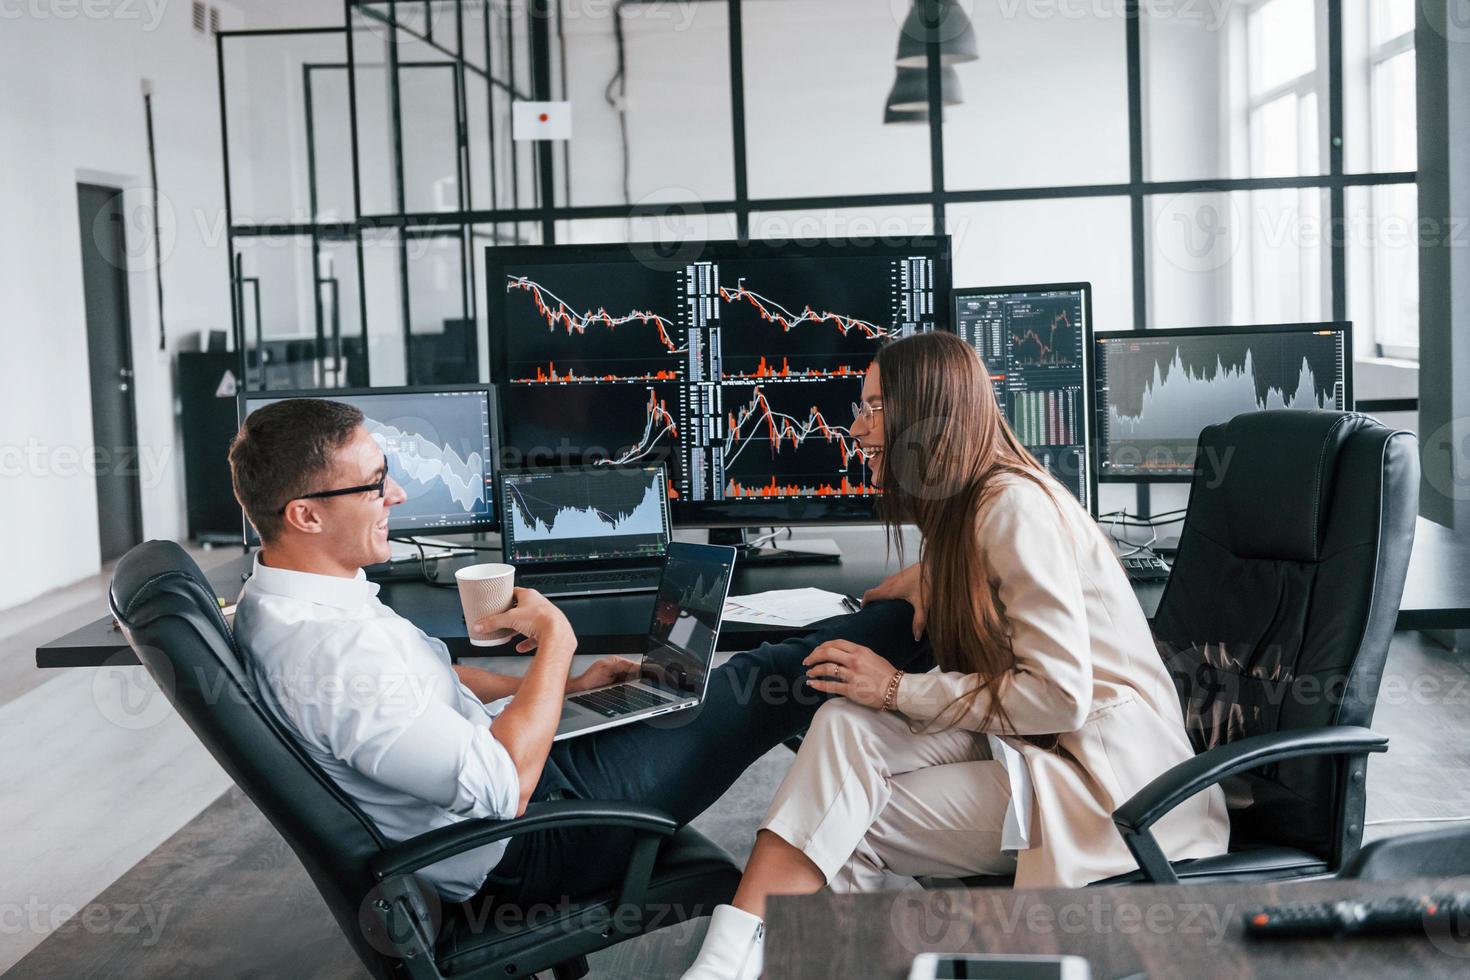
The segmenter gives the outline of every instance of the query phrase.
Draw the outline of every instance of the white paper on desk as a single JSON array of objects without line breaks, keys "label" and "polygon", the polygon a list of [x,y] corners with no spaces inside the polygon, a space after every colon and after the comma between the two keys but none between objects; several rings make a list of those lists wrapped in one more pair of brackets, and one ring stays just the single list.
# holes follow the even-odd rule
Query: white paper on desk
[{"label": "white paper on desk", "polygon": [[735,622],[778,627],[794,628],[804,624],[789,621],[763,612],[745,608],[732,600],[727,600],[722,618],[725,623]]},{"label": "white paper on desk", "polygon": [[764,623],[771,625],[803,626],[835,616],[846,614],[850,611],[843,603],[841,594],[816,588],[786,589],[729,598],[727,603],[725,618],[732,621]]},{"label": "white paper on desk", "polygon": [[1019,751],[995,735],[987,735],[992,758],[1001,763],[1007,772],[1011,798],[1004,818],[1001,849],[1005,851],[1016,851],[1030,849],[1029,836],[1033,798],[1033,789],[1028,767]]}]

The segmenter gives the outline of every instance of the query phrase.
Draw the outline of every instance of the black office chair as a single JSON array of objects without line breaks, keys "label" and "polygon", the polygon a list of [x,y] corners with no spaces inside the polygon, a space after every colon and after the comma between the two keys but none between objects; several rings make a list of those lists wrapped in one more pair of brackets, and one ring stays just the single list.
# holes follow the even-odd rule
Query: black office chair
[{"label": "black office chair", "polygon": [[[556,801],[530,805],[522,817],[506,821],[470,820],[395,844],[384,839],[370,819],[311,761],[260,702],[211,589],[193,560],[174,542],[150,541],[131,550],[119,562],[110,587],[110,605],[132,648],[195,734],[277,829],[299,857],[351,945],[372,975],[379,978],[518,977],[550,968],[559,979],[585,975],[587,954],[648,930],[705,914],[733,897],[740,872],[721,848],[657,810],[626,802]],[[495,913],[477,903],[445,904],[414,872],[454,854],[535,830],[577,826],[632,828],[638,833],[628,869],[617,891],[580,896],[539,916],[516,917]]]},{"label": "black office chair", "polygon": [[[1199,755],[1158,777],[1114,813],[1114,821],[1141,869],[1106,882],[1323,877],[1337,875],[1359,850],[1363,827],[1367,754],[1387,750],[1387,739],[1369,729],[1408,566],[1418,505],[1419,468],[1416,438],[1360,414],[1325,411],[1281,410],[1246,414],[1202,431],[1190,501],[1171,575],[1153,622],[1154,638],[1179,690],[1189,737]],[[1224,856],[1169,864],[1149,828],[1178,804],[1215,783],[1224,785],[1231,816],[1231,850]]]},{"label": "black office chair", "polygon": [[1341,877],[1371,881],[1389,881],[1425,877],[1439,878],[1470,876],[1470,826],[1465,825],[1377,840],[1363,847],[1342,871]]}]

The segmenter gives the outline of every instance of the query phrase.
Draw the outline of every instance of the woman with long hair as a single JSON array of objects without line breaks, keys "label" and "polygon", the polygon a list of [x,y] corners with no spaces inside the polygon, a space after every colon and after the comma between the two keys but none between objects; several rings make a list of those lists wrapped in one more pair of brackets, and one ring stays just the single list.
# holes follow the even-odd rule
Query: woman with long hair
[{"label": "woman with long hair", "polygon": [[[1137,868],[1110,818],[1113,811],[1156,776],[1192,756],[1176,691],[1155,649],[1145,617],[1107,538],[1089,515],[1021,445],[1001,415],[985,367],[973,349],[954,335],[935,333],[904,338],[881,349],[867,374],[851,431],[869,462],[891,542],[908,522],[923,536],[919,560],[868,592],[863,599],[904,598],[914,606],[914,635],[926,629],[938,668],[927,674],[904,674],[876,651],[839,639],[818,646],[807,659],[807,684],[833,698],[822,706],[756,837],[733,907],[719,906],[687,980],[759,976],[765,900],[771,894],[877,890],[889,873],[907,877],[1012,874],[1020,887],[1074,887]],[[1171,860],[1225,853],[1229,829],[1223,794],[1211,787],[1159,820],[1154,834]]]}]

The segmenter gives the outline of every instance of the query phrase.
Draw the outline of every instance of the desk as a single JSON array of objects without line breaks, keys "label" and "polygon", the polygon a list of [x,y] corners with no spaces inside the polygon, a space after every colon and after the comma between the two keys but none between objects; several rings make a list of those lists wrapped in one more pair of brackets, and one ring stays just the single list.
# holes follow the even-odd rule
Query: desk
[{"label": "desk", "polygon": [[[1420,517],[1397,625],[1398,629],[1470,629],[1470,541]],[[737,567],[730,594],[743,594],[808,585],[858,595],[898,568],[896,557],[888,554],[882,529],[865,526],[844,528],[813,528],[802,536],[835,538],[843,552],[838,564]],[[558,600],[589,653],[640,652],[651,610],[652,595]],[[485,650],[469,645],[457,595],[452,589],[434,588],[412,579],[383,582],[381,599],[430,634],[443,638],[456,656],[486,656]],[[36,665],[41,668],[136,664],[136,659],[108,615],[36,648]],[[743,649],[789,632],[734,622],[721,629],[720,649]],[[221,596],[235,596],[251,560],[242,556],[209,572],[210,582]],[[1163,594],[1163,583],[1138,583],[1133,587],[1146,614],[1152,616]],[[912,561],[918,552],[916,534],[905,541],[905,560]],[[444,561],[439,574],[448,578],[454,565]],[[459,561],[496,560],[492,554]]]},{"label": "desk", "polygon": [[[734,595],[813,585],[838,592],[860,595],[899,567],[896,555],[888,555],[881,529],[869,527],[815,529],[805,537],[836,539],[843,552],[840,564],[737,566],[730,594]],[[579,654],[643,653],[654,597],[649,594],[556,600],[579,636]],[[382,601],[431,635],[443,639],[455,657],[517,656],[511,647],[484,649],[470,645],[456,590],[430,586],[411,576],[379,583]],[[105,616],[36,648],[36,665],[42,668],[137,664],[136,658],[109,616]],[[741,650],[800,632],[740,623],[724,624],[718,641],[720,650]],[[254,559],[244,554],[206,573],[217,595],[234,597]],[[498,554],[482,554],[477,557],[440,562],[439,577],[452,581],[452,569],[463,564],[500,559]],[[912,562],[918,553],[918,535],[910,534],[905,540],[905,561]]]},{"label": "desk", "polygon": [[1399,895],[1422,889],[1441,891],[1470,889],[1470,877],[1440,881],[1373,883],[1343,881],[1018,890],[910,890],[889,894],[776,896],[768,907],[764,976],[782,979],[824,976],[905,979],[914,955],[920,951],[1073,954],[1089,959],[1094,980],[1133,977],[1335,978],[1344,977],[1403,978],[1464,977],[1470,970],[1470,937],[1460,928],[1432,938],[1406,936],[1348,940],[1249,940],[1243,936],[1242,911],[1266,903]]}]

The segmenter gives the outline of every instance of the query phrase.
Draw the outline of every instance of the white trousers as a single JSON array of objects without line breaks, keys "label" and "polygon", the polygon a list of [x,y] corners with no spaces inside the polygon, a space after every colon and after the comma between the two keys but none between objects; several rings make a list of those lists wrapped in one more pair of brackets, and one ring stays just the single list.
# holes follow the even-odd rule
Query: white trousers
[{"label": "white trousers", "polygon": [[761,829],[773,832],[811,858],[835,892],[878,891],[886,871],[909,877],[1015,873],[1015,856],[1001,851],[1002,828],[1011,793],[1005,766],[991,759],[985,735],[956,729],[915,735],[902,715],[870,709],[838,697],[819,708],[793,765],[779,789]]}]

